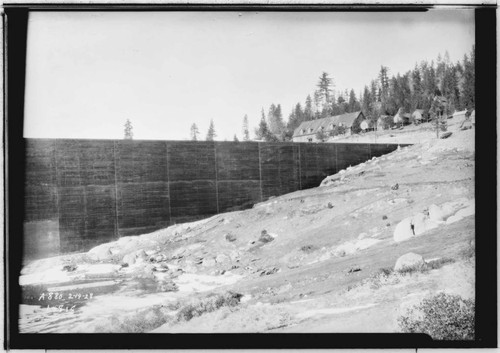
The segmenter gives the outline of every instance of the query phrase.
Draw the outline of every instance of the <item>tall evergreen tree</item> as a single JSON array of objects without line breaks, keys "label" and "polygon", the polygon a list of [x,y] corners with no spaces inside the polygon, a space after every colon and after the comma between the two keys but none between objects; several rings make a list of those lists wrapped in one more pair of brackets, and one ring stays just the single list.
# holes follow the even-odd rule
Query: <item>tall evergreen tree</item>
[{"label": "tall evergreen tree", "polygon": [[302,110],[301,104],[299,103],[298,102],[290,114],[288,120],[286,128],[288,136],[290,133],[290,131],[293,135],[293,131],[305,120],[304,112]]},{"label": "tall evergreen tree", "polygon": [[280,136],[284,133],[285,125],[283,121],[281,109],[281,105],[279,103],[276,107],[276,105],[272,104],[269,110],[268,115],[268,121],[269,131],[276,136]]},{"label": "tall evergreen tree", "polygon": [[196,141],[197,141],[197,136],[199,133],[199,131],[197,125],[194,123],[193,123],[190,130],[191,136],[191,140]]},{"label": "tall evergreen tree", "polygon": [[322,107],[321,92],[318,90],[317,89],[314,93],[314,119],[316,119],[320,118]]},{"label": "tall evergreen tree", "polygon": [[349,94],[348,111],[351,112],[355,112],[361,110],[361,108],[360,104],[357,99],[353,88],[350,92]]},{"label": "tall evergreen tree", "polygon": [[423,62],[422,66],[423,78],[422,84],[423,88],[423,103],[422,108],[426,110],[430,110],[435,90],[437,89],[435,73],[434,64],[432,60],[431,63]]},{"label": "tall evergreen tree", "polygon": [[464,57],[463,64],[463,71],[464,69],[463,78],[463,86],[461,94],[461,105],[466,109],[472,109],[475,105],[475,72],[474,68],[475,64],[475,60],[474,47],[473,48],[469,58],[466,54]]},{"label": "tall evergreen tree", "polygon": [[304,121],[309,121],[314,119],[313,105],[311,96],[309,95],[308,95],[305,102],[304,115]]},{"label": "tall evergreen tree", "polygon": [[215,137],[217,136],[216,134],[213,120],[211,118],[209,128],[207,132],[206,141],[214,141]]},{"label": "tall evergreen tree", "polygon": [[423,102],[422,99],[423,90],[421,74],[417,64],[415,67],[411,74],[412,74],[412,83],[411,87],[412,91],[411,104],[411,109],[412,111],[416,109],[421,108]]},{"label": "tall evergreen tree", "polygon": [[348,108],[348,104],[345,100],[342,94],[337,97],[337,111],[335,115],[340,115],[346,113]]},{"label": "tall evergreen tree", "polygon": [[243,135],[243,139],[244,141],[248,141],[250,140],[249,125],[248,120],[248,116],[245,114],[243,121],[243,130],[242,128]]},{"label": "tall evergreen tree", "polygon": [[381,96],[380,98],[383,103],[387,98],[389,91],[389,82],[388,71],[389,71],[388,67],[382,66],[381,67],[379,74],[379,79],[381,91]]},{"label": "tall evergreen tree", "polygon": [[333,83],[333,79],[329,77],[329,74],[323,71],[317,83],[317,97],[315,97],[318,102],[318,107],[317,111],[319,111],[322,117],[330,115],[331,111],[331,104],[333,100],[333,89],[334,85]]},{"label": "tall evergreen tree", "polygon": [[261,120],[260,120],[258,128],[255,129],[255,134],[257,139],[260,140],[264,140],[269,133],[269,129],[268,125],[266,121],[265,112],[264,114],[264,110],[262,107],[261,114]]},{"label": "tall evergreen tree", "polygon": [[368,86],[365,85],[362,99],[361,108],[365,115],[370,116],[372,115],[371,112],[372,98],[371,93],[368,87]]},{"label": "tall evergreen tree", "polygon": [[132,124],[128,118],[124,126],[124,139],[128,140],[132,140],[133,138],[133,128]]}]

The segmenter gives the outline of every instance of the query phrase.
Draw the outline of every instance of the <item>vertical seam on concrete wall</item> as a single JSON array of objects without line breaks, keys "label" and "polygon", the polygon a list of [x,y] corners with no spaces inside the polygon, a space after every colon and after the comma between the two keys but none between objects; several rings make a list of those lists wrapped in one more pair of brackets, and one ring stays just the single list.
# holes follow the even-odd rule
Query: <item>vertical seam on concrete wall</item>
[{"label": "vertical seam on concrete wall", "polygon": [[298,159],[299,171],[298,175],[299,181],[299,190],[302,190],[301,177],[302,175],[301,170],[302,172],[301,163],[301,145],[299,142],[298,147]]},{"label": "vertical seam on concrete wall", "polygon": [[337,174],[339,172],[338,163],[338,146],[336,143],[335,148],[335,170]]},{"label": "vertical seam on concrete wall", "polygon": [[116,152],[116,140],[114,140],[113,143],[113,150],[114,170],[114,176],[115,196],[115,238],[120,238],[119,234],[118,215],[118,191],[117,172],[116,161],[117,157]]},{"label": "vertical seam on concrete wall", "polygon": [[54,149],[53,156],[54,160],[55,176],[55,182],[54,184],[56,196],[56,208],[58,223],[59,248],[59,253],[61,253],[61,236],[60,215],[60,203],[59,190],[58,181],[57,154],[57,141],[58,140],[54,141]]},{"label": "vertical seam on concrete wall", "polygon": [[217,214],[219,214],[219,201],[218,182],[218,172],[217,157],[216,142],[213,142],[214,153],[215,163],[215,182],[216,200]]},{"label": "vertical seam on concrete wall", "polygon": [[259,167],[259,178],[260,200],[262,203],[263,199],[263,195],[262,182],[262,171],[261,152],[261,144],[262,143],[258,142],[258,149]]},{"label": "vertical seam on concrete wall", "polygon": [[[283,184],[281,172],[281,146],[278,146],[278,169],[279,187],[280,193],[281,193],[283,188]],[[274,195],[274,192],[273,193]]]},{"label": "vertical seam on concrete wall", "polygon": [[166,165],[167,181],[168,201],[168,210],[169,214],[168,221],[169,224],[172,223],[171,201],[170,181],[169,176],[170,167],[169,166],[169,157],[168,153],[169,149],[168,147],[168,143],[165,143],[165,147],[166,147],[165,151],[166,155]]}]

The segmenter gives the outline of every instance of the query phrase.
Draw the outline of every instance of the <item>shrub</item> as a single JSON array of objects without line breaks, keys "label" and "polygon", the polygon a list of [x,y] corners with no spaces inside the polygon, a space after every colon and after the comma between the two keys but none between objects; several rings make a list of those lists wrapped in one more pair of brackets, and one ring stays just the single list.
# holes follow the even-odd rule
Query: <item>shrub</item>
[{"label": "shrub", "polygon": [[452,295],[441,293],[425,299],[419,304],[408,310],[405,315],[398,317],[398,323],[402,331],[406,333],[425,333],[430,335],[433,339],[444,340],[474,340],[475,311],[475,304],[473,300],[469,299],[464,299],[457,295]]},{"label": "shrub", "polygon": [[300,248],[301,251],[309,254],[310,253],[315,252],[313,251],[317,250],[317,247],[313,245],[305,245]]},{"label": "shrub", "polygon": [[195,317],[201,316],[205,313],[212,312],[224,306],[232,307],[238,305],[242,296],[241,294],[230,291],[223,294],[212,294],[194,303],[189,304],[185,306],[177,313],[176,318],[177,321],[188,321]]},{"label": "shrub", "polygon": [[125,315],[114,315],[109,318],[102,319],[95,325],[95,332],[132,333],[142,333],[150,331],[157,328],[170,321],[171,319],[168,314],[171,309],[160,305],[155,305],[151,307],[143,310],[138,310],[132,313]]},{"label": "shrub", "polygon": [[393,272],[393,269],[389,267],[385,268],[380,268],[379,272],[383,275],[388,276]]},{"label": "shrub", "polygon": [[398,272],[403,275],[410,275],[417,272],[418,273],[426,273],[427,271],[440,268],[447,264],[454,263],[455,261],[454,259],[443,257],[445,258],[441,258],[427,262],[426,263],[422,265],[410,266],[405,267],[399,270]]},{"label": "shrub", "polygon": [[231,233],[227,233],[225,236],[225,238],[228,242],[232,242],[236,241],[236,237]]},{"label": "shrub", "polygon": [[473,243],[471,244],[469,244],[468,247],[461,251],[460,256],[466,260],[473,260],[475,257],[475,244]]},{"label": "shrub", "polygon": [[427,262],[426,265],[426,270],[437,269],[447,264],[454,263],[455,261],[454,259],[448,258],[444,257],[446,258],[441,258],[436,260]]},{"label": "shrub", "polygon": [[268,234],[266,230],[262,230],[261,235],[258,240],[264,243],[267,243],[272,241],[275,239],[269,234]]},{"label": "shrub", "polygon": [[319,130],[316,134],[315,136],[318,141],[324,142],[328,137],[328,136],[323,130]]}]

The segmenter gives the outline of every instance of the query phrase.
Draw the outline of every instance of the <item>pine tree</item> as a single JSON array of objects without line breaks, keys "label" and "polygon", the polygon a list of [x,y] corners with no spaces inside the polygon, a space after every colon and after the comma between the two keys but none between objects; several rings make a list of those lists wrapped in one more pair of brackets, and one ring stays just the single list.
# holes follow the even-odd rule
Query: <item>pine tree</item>
[{"label": "pine tree", "polygon": [[317,91],[317,98],[315,94],[315,98],[318,102],[318,107],[317,111],[321,112],[321,115],[330,115],[331,111],[330,112],[333,95],[333,79],[329,77],[329,73],[323,72],[319,79],[317,86],[318,90]]},{"label": "pine tree", "polygon": [[234,134],[233,141],[235,142],[239,142],[239,141],[236,134]]},{"label": "pine tree", "polygon": [[255,134],[258,140],[265,140],[269,134],[269,128],[265,117],[263,109],[261,119],[259,125],[259,127],[255,130]]},{"label": "pine tree", "polygon": [[277,136],[281,136],[284,133],[285,125],[282,118],[281,106],[279,103],[276,107],[276,105],[272,104],[269,110],[268,117],[268,121],[269,131],[273,134]]},{"label": "pine tree", "polygon": [[470,55],[470,60],[467,55],[464,56],[463,67],[464,72],[463,75],[463,86],[461,94],[461,105],[466,109],[470,109],[474,108],[475,104],[475,63],[474,46]]},{"label": "pine tree", "polygon": [[322,108],[321,98],[321,94],[320,91],[316,90],[314,93],[314,118],[312,119],[317,119],[320,117]]},{"label": "pine tree", "polygon": [[351,89],[349,96],[348,111],[351,112],[355,112],[361,110],[361,107],[359,102],[357,101],[354,89]]},{"label": "pine tree", "polygon": [[199,131],[197,125],[194,123],[193,123],[190,130],[191,136],[191,140],[193,141],[197,141],[197,136],[199,133]]},{"label": "pine tree", "polygon": [[295,107],[289,115],[289,116],[286,128],[286,136],[290,136],[290,133],[293,134],[293,131],[304,121],[305,117],[300,103],[297,103]]},{"label": "pine tree", "polygon": [[124,126],[124,139],[128,140],[132,140],[133,138],[133,128],[132,124],[128,118]]},{"label": "pine tree", "polygon": [[347,103],[342,95],[339,95],[337,99],[337,104],[338,110],[335,115],[340,115],[346,113],[346,112],[348,108],[348,103]]},{"label": "pine tree", "polygon": [[415,67],[413,71],[412,72],[412,96],[411,101],[412,111],[419,108],[422,108],[423,98],[422,100],[423,91],[422,80],[418,66],[419,65],[415,65]]},{"label": "pine tree", "polygon": [[206,138],[206,141],[214,141],[215,137],[217,136],[216,134],[213,120],[211,118],[210,123]]},{"label": "pine tree", "polygon": [[249,116],[245,115],[243,121],[243,139],[244,141],[248,141],[250,140],[249,125],[248,121],[248,117]]},{"label": "pine tree", "polygon": [[423,79],[422,83],[423,89],[423,103],[422,108],[426,110],[430,110],[436,87],[437,89],[436,83],[434,65],[433,61],[432,60],[430,64],[425,61],[422,65]]},{"label": "pine tree", "polygon": [[310,95],[308,95],[305,102],[304,115],[304,121],[309,121],[314,119],[314,115],[312,103],[312,99]]},{"label": "pine tree", "polygon": [[379,79],[381,91],[381,101],[384,102],[388,95],[389,87],[388,68],[382,65],[380,71],[379,75]]},{"label": "pine tree", "polygon": [[371,93],[367,85],[366,87],[365,85],[361,102],[361,108],[365,115],[370,116],[372,115],[371,112],[372,98]]}]

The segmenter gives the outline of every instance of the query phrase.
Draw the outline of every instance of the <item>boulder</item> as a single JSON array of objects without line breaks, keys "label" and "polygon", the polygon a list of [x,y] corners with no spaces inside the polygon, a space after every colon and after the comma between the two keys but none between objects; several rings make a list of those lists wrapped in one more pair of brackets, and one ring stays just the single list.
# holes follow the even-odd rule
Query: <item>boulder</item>
[{"label": "boulder", "polygon": [[455,215],[455,216],[464,218],[475,214],[475,205],[473,204],[469,206],[458,211]]},{"label": "boulder", "polygon": [[434,204],[433,204],[429,206],[429,218],[434,221],[439,222],[444,221],[446,218],[445,212],[438,206]]},{"label": "boulder", "polygon": [[122,262],[124,264],[126,264],[130,266],[136,263],[136,258],[135,253],[130,253],[128,254],[127,254],[123,257]]},{"label": "boulder", "polygon": [[270,242],[274,240],[274,237],[268,233],[266,232],[268,231],[264,230],[261,232],[261,236],[259,237],[259,241],[266,243]]},{"label": "boulder", "polygon": [[365,238],[369,235],[366,233],[361,233],[358,235],[358,239],[360,240]]},{"label": "boulder", "polygon": [[414,227],[414,231],[416,236],[420,235],[430,230],[438,227],[439,225],[437,222],[433,221],[428,217],[422,213],[416,213],[418,214],[414,215],[412,219]]},{"label": "boulder", "polygon": [[394,231],[394,241],[399,242],[407,240],[415,236],[411,228],[412,217],[407,217],[398,223]]},{"label": "boulder", "polygon": [[234,250],[230,252],[229,256],[231,261],[233,262],[237,261],[240,257],[241,254],[240,253],[238,250]]},{"label": "boulder", "polygon": [[215,261],[218,263],[222,263],[229,262],[231,260],[230,257],[224,254],[220,254],[216,256]]},{"label": "boulder", "polygon": [[469,206],[460,210],[454,215],[450,217],[446,220],[446,224],[450,224],[458,221],[463,219],[464,218],[475,214],[475,205],[473,204]]},{"label": "boulder", "polygon": [[451,216],[457,213],[457,211],[461,209],[470,205],[471,201],[465,198],[461,198],[455,201],[443,203],[442,205],[438,206],[434,205],[434,204],[429,207],[429,218],[436,222],[440,222],[445,221]]},{"label": "boulder", "polygon": [[177,284],[172,281],[165,281],[160,283],[159,283],[157,287],[158,291],[163,292],[175,292],[179,290]]},{"label": "boulder", "polygon": [[399,257],[395,264],[394,271],[400,272],[409,269],[420,269],[424,267],[425,266],[425,262],[422,256],[414,253],[408,253]]},{"label": "boulder", "polygon": [[422,213],[418,213],[411,217],[407,217],[398,223],[394,231],[394,241],[399,242],[407,240],[415,236],[419,236],[427,231],[435,228],[439,226],[438,222],[433,221],[426,216]]},{"label": "boulder", "polygon": [[211,267],[216,265],[216,260],[213,258],[204,258],[202,262],[202,266],[207,267]]},{"label": "boulder", "polygon": [[147,258],[149,257],[143,249],[142,248],[141,250],[137,250],[128,254],[125,255],[122,260],[122,263],[127,264],[130,266],[134,264],[139,260],[141,261]]},{"label": "boulder", "polygon": [[87,252],[87,256],[91,259],[95,261],[104,261],[109,259],[112,255],[111,250],[110,252],[111,244],[109,243],[105,244],[103,244],[95,247]]},{"label": "boulder", "polygon": [[236,241],[236,237],[231,233],[227,233],[225,236],[225,238],[228,242],[232,242]]}]

